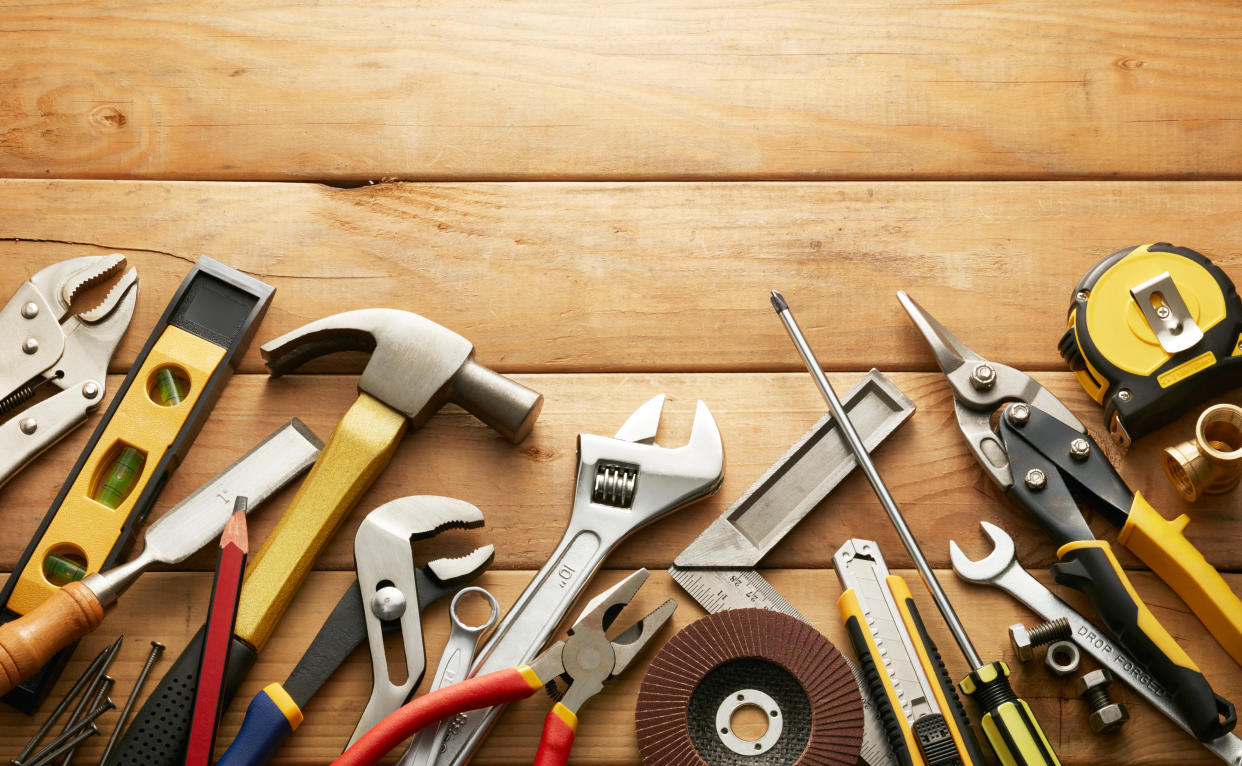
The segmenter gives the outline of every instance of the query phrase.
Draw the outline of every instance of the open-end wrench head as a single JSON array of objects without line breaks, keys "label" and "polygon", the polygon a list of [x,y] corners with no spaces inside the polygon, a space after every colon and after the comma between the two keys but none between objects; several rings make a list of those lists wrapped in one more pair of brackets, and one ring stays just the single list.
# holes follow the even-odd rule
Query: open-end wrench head
[{"label": "open-end wrench head", "polygon": [[473,345],[457,333],[414,313],[393,309],[372,308],[346,312],[319,319],[262,345],[261,352],[273,378],[292,371],[311,359],[337,351],[360,351],[371,355],[358,383],[359,389],[408,417],[418,426],[446,402],[452,400],[512,441],[521,441],[529,432],[543,404],[541,395],[473,361]]},{"label": "open-end wrench head", "polygon": [[986,521],[980,521],[983,530],[993,543],[994,549],[983,559],[975,561],[967,557],[955,541],[950,541],[949,546],[951,563],[958,576],[970,582],[985,584],[998,577],[1016,561],[1016,548],[1012,538],[999,527]]},{"label": "open-end wrench head", "polygon": [[663,407],[666,398],[665,394],[658,394],[634,411],[615,435],[615,439],[639,443],[653,444],[656,436]]}]

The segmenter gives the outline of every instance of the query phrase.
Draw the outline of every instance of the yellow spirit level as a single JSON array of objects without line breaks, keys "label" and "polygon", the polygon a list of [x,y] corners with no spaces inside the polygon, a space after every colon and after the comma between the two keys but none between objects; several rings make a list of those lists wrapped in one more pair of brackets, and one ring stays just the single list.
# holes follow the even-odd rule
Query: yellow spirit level
[{"label": "yellow spirit level", "polygon": [[[134,533],[151,510],[168,478],[180,463],[207,418],[252,339],[275,291],[273,287],[206,257],[199,259],[181,284],[37,530],[0,594],[0,623],[32,611],[79,573],[87,574],[114,567],[126,553]],[[72,645],[45,666],[41,671],[4,697],[4,701],[29,713],[40,703],[72,651]]]},{"label": "yellow spirit level", "polygon": [[1137,246],[1116,252],[1095,265],[1075,286],[1068,315],[1068,329],[1059,343],[1059,351],[1091,398],[1103,405],[1111,437],[1123,447],[1218,394],[1242,385],[1242,307],[1235,286],[1222,270],[1197,251],[1164,243]]}]

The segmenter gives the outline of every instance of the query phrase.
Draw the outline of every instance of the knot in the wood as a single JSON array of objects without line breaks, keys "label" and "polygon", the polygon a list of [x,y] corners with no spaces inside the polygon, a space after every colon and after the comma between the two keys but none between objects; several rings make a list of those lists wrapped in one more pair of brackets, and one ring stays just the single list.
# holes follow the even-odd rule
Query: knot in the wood
[{"label": "knot in the wood", "polygon": [[1117,67],[1127,70],[1136,70],[1142,67],[1145,63],[1141,60],[1127,57],[1118,60],[1116,63]]},{"label": "knot in the wood", "polygon": [[89,123],[97,130],[120,130],[127,124],[128,118],[120,109],[111,105],[103,105],[93,108],[89,115]]}]

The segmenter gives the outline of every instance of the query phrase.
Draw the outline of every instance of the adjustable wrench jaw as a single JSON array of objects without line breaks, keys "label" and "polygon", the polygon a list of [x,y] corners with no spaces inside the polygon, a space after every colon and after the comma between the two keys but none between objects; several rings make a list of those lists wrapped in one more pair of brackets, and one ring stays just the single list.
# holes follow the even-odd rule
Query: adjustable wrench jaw
[{"label": "adjustable wrench jaw", "polygon": [[664,395],[659,395],[640,407],[618,433],[621,439],[581,433],[578,438],[579,458],[573,515],[574,522],[590,528],[612,528],[622,537],[634,530],[717,491],[722,481],[724,453],[720,432],[708,408],[702,401],[698,402],[689,442],[682,447],[671,449],[653,444]]},{"label": "adjustable wrench jaw", "polygon": [[[410,548],[411,541],[426,539],[448,529],[468,529],[483,526],[483,514],[469,503],[451,498],[432,496],[412,496],[391,501],[372,511],[364,520],[355,537],[355,561],[372,664],[373,680],[372,694],[350,740],[350,745],[377,723],[404,703],[421,681],[425,670],[425,653],[421,625],[421,609],[437,597],[451,590],[453,585],[473,579],[490,563],[494,552],[489,545],[458,559],[438,559],[419,569],[415,568]],[[388,673],[389,665],[384,642],[385,623],[395,622],[399,624],[406,672],[404,683],[394,683]],[[431,593],[423,593],[429,584],[436,589]]]}]

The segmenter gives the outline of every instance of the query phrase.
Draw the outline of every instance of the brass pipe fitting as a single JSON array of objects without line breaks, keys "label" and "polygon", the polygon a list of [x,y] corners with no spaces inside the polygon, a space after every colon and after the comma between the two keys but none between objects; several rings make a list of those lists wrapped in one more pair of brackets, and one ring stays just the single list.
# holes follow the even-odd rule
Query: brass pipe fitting
[{"label": "brass pipe fitting", "polygon": [[1242,408],[1231,404],[1218,404],[1204,410],[1196,423],[1195,438],[1167,448],[1162,453],[1162,465],[1168,478],[1184,499],[1191,502],[1203,495],[1223,494],[1232,490],[1242,477]]}]

